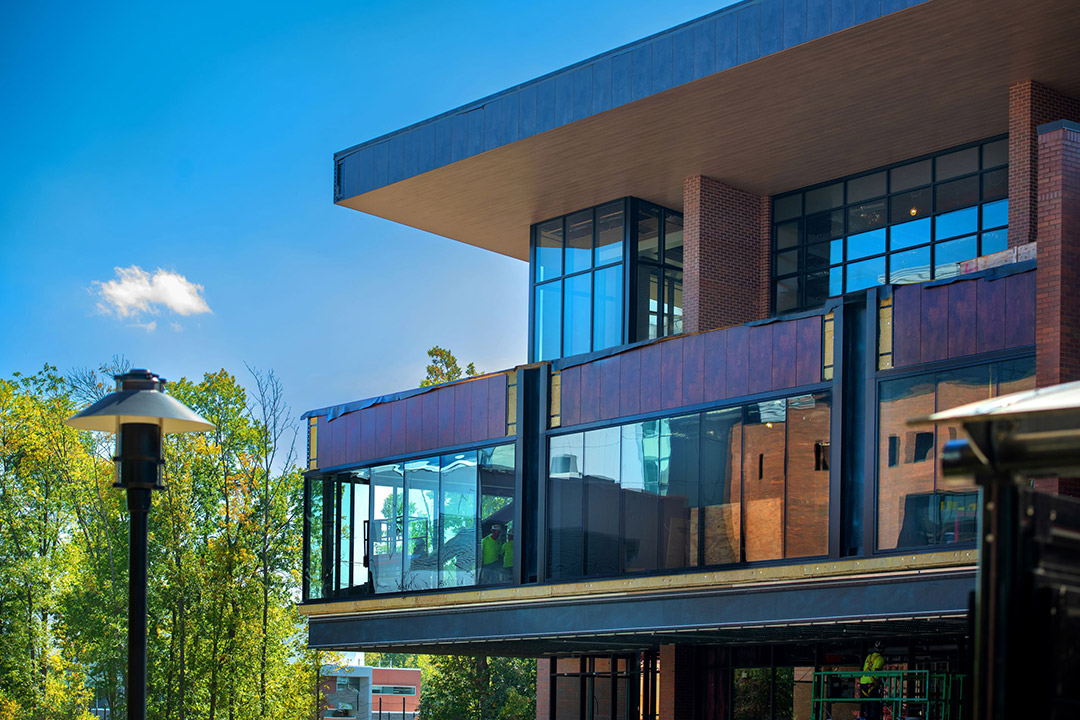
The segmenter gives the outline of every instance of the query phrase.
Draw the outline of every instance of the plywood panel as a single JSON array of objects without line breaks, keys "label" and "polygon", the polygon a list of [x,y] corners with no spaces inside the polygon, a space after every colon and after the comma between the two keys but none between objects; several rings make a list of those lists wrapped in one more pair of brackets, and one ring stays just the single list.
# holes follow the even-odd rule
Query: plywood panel
[{"label": "plywood panel", "polygon": [[820,382],[822,378],[822,316],[814,316],[797,320],[797,339],[796,384],[803,385]]},{"label": "plywood panel", "polygon": [[727,397],[727,330],[718,330],[704,334],[704,369],[703,400],[707,402],[720,400]]},{"label": "plywood panel", "polygon": [[1004,281],[1006,285],[1006,318],[1005,341],[1007,347],[1019,347],[1035,343],[1035,272],[1027,272],[1007,277]]},{"label": "plywood panel", "polygon": [[977,317],[978,310],[977,299],[977,286],[980,281],[963,281],[948,285],[948,354],[950,358],[960,357],[976,353],[978,328]]},{"label": "plywood panel", "polygon": [[636,415],[640,412],[641,382],[640,368],[641,356],[640,351],[631,351],[618,356],[620,363],[620,415],[624,417]]},{"label": "plywood panel", "polygon": [[750,393],[766,392],[773,389],[773,335],[777,324],[754,326],[749,328],[749,382],[748,389]]},{"label": "plywood panel", "polygon": [[600,372],[600,419],[611,419],[619,416],[620,408],[620,359],[616,356],[597,360]]},{"label": "plywood panel", "polygon": [[[921,351],[922,310],[921,303],[923,286],[919,284],[899,286],[893,290],[893,363],[895,368],[916,364],[920,361]],[[835,328],[839,334],[841,328]]]},{"label": "plywood panel", "polygon": [[682,368],[682,354],[683,344],[682,339],[675,339],[660,343],[661,357],[661,404],[663,409],[671,409],[682,405],[682,387],[683,383]]},{"label": "plywood panel", "polygon": [[977,283],[977,301],[978,309],[977,332],[977,350],[981,353],[1004,349],[1005,341],[1006,311],[1005,307],[1006,285],[1004,281],[992,281],[983,280]]},{"label": "plywood panel", "polygon": [[948,358],[948,286],[924,287],[922,294],[922,314],[921,347],[920,358],[923,363]]},{"label": "plywood panel", "polygon": [[778,389],[796,386],[798,348],[797,321],[775,323],[773,330],[772,365],[773,363],[772,389]]},{"label": "plywood panel", "polygon": [[581,365],[581,372],[580,391],[581,399],[580,414],[579,418],[581,423],[595,422],[600,419],[600,370],[598,364],[594,362]]},{"label": "plywood panel", "polygon": [[561,391],[561,423],[563,427],[577,425],[580,421],[581,399],[580,384],[581,378],[581,365],[562,370],[560,383]]}]

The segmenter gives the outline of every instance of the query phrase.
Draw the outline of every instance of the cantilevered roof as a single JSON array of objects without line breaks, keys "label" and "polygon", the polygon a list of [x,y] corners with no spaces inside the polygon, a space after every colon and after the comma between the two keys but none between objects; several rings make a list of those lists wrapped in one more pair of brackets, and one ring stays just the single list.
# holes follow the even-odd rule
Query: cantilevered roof
[{"label": "cantilevered roof", "polygon": [[529,224],[624,195],[639,196],[669,207],[681,208],[683,178],[702,173],[757,194],[773,194],[1008,131],[1008,86],[1030,78],[1071,96],[1080,94],[1080,3],[1048,0],[749,0],[336,154],[337,203],[524,260],[527,256]]}]

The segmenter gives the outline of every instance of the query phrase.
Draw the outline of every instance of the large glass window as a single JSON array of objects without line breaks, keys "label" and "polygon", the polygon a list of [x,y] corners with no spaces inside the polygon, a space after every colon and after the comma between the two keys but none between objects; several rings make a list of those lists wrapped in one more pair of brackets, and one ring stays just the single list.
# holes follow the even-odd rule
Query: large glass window
[{"label": "large glass window", "polygon": [[947,441],[961,437],[962,431],[958,424],[910,426],[908,420],[968,403],[1034,387],[1035,362],[1033,358],[1003,362],[884,381],[879,386],[878,495],[878,529],[877,546],[879,550],[968,542],[974,542],[977,518],[977,490],[973,485],[944,484],[936,459]]},{"label": "large glass window", "polygon": [[548,514],[549,575],[553,578],[595,577],[828,554],[829,467],[828,463],[830,403],[828,393],[803,395],[702,413],[695,413],[552,437],[550,443]]},{"label": "large glass window", "polygon": [[681,214],[634,198],[626,198],[533,225],[531,359],[538,361],[587,353],[636,341],[680,333],[682,329],[683,220]]},{"label": "large glass window", "polygon": [[959,274],[960,262],[1007,249],[1008,199],[1008,138],[997,138],[982,143],[774,198],[773,203],[773,300],[776,313],[817,307],[829,297],[878,285],[920,282]]}]

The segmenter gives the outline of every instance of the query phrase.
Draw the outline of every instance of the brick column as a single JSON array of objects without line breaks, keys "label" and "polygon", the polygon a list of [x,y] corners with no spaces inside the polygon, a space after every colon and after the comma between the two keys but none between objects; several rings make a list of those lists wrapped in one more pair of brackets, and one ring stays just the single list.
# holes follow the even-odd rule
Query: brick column
[{"label": "brick column", "polygon": [[769,198],[753,195],[704,176],[691,176],[684,181],[684,295],[683,322],[685,332],[696,332],[745,323],[767,317],[769,313],[769,248],[771,208]]},{"label": "brick column", "polygon": [[696,667],[696,654],[693,647],[682,645],[661,645],[659,652],[659,717],[663,720],[693,720],[695,715],[695,705],[696,693],[695,680],[697,676]]},{"label": "brick column", "polygon": [[1037,385],[1041,387],[1080,379],[1080,124],[1063,121],[1042,126],[1039,133],[1037,286],[1036,306]]},{"label": "brick column", "polygon": [[1035,241],[1037,233],[1036,222],[1038,207],[1038,126],[1061,119],[1080,121],[1080,101],[1061,94],[1032,80],[1028,80],[1012,85],[1009,90],[1009,198],[1009,246],[1013,247]]},{"label": "brick column", "polygon": [[551,665],[552,660],[548,658],[541,658],[537,660],[536,683],[536,720],[549,720],[551,695],[552,690],[550,680]]}]

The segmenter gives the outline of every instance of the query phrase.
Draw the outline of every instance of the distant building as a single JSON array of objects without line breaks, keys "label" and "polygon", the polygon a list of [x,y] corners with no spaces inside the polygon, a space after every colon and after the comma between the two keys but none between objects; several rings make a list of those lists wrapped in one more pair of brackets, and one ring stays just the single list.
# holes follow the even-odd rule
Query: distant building
[{"label": "distant building", "polygon": [[[975,486],[945,483],[936,456],[958,427],[908,426],[909,419],[982,398],[1080,378],[1080,3],[1047,0],[748,0],[336,154],[335,203],[529,262],[529,328],[487,328],[482,307],[473,320],[492,334],[528,332],[529,364],[459,382],[308,411],[303,604],[312,648],[538,657],[537,718],[659,718],[807,717],[814,670],[859,668],[870,644],[882,639],[889,669],[955,676],[969,671],[968,602],[974,587],[978,506]],[[344,332],[364,331],[363,311],[320,307],[315,311],[340,313]],[[1044,491],[1075,493],[1075,481],[1042,481]],[[369,303],[393,307],[392,295]]]},{"label": "distant building", "polygon": [[387,668],[363,666],[339,666],[327,665],[322,668],[320,718],[327,718],[355,720],[411,720],[416,717],[419,710],[421,687],[421,670],[413,668]]}]

